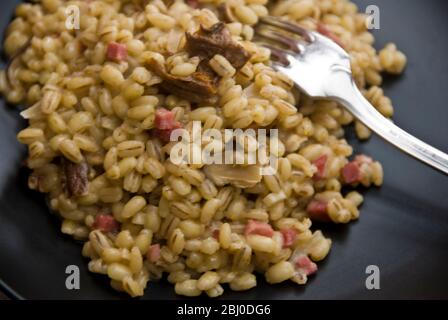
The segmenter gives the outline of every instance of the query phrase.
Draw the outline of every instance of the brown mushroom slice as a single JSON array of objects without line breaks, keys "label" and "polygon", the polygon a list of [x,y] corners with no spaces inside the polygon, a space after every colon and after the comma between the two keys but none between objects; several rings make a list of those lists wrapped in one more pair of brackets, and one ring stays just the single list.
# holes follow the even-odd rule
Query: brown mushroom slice
[{"label": "brown mushroom slice", "polygon": [[238,70],[244,66],[250,58],[250,53],[243,48],[240,44],[233,40],[229,31],[223,22],[218,22],[209,29],[207,29],[201,26],[199,31],[193,34],[189,33],[186,33],[186,37],[187,41],[186,45],[186,49],[190,56],[198,56],[203,59],[210,60],[217,54],[224,56],[232,65],[232,66]]},{"label": "brown mushroom slice", "polygon": [[227,184],[231,184],[236,187],[241,188],[249,188],[254,186],[261,181],[262,178],[260,166],[256,165],[243,166],[237,165],[209,165],[204,167],[204,171],[207,177],[211,180],[218,186],[223,186]]},{"label": "brown mushroom slice", "polygon": [[159,85],[166,91],[176,95],[179,97],[195,103],[215,103],[217,99],[217,87],[216,80],[213,74],[205,72],[201,70],[194,73],[190,76],[186,77],[180,77],[174,76],[168,73],[163,65],[162,65],[154,59],[149,60],[149,66],[156,75],[163,79],[163,82]]},{"label": "brown mushroom slice", "polygon": [[72,162],[62,157],[62,165],[64,177],[64,186],[69,196],[81,196],[87,194],[88,190],[88,174],[89,170],[87,162],[82,162],[78,164]]}]

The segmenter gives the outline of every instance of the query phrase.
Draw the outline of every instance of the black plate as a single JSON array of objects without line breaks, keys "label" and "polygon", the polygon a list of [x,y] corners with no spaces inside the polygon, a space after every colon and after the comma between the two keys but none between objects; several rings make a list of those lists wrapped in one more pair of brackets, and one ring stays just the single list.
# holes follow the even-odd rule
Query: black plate
[{"label": "black plate", "polygon": [[[244,293],[226,292],[223,298],[248,299],[358,299],[448,298],[448,196],[448,178],[401,153],[376,137],[366,143],[360,143],[350,134],[348,138],[357,151],[372,155],[383,163],[385,168],[385,185],[380,189],[370,190],[367,194],[360,221],[346,226],[326,227],[323,232],[334,240],[330,256],[319,266],[319,273],[303,288],[293,284],[267,285],[261,278],[257,288]],[[16,142],[15,135],[24,124],[15,110],[2,105],[0,109],[1,151],[0,161],[0,283],[10,296],[37,299],[113,299],[126,297],[111,290],[105,277],[87,272],[87,261],[80,256],[81,245],[62,235],[58,219],[49,214],[42,196],[27,189],[26,180],[28,172],[20,164],[26,150]],[[396,109],[395,121],[398,125],[442,150],[448,151],[448,60],[447,56],[448,48],[448,2],[444,0],[394,0],[358,0],[361,9],[374,2],[381,10],[381,30],[375,32],[378,48],[393,40],[408,55],[409,63],[406,74],[397,79],[386,79],[385,90],[393,99]],[[176,299],[171,284],[163,281],[159,283],[150,283],[144,298]],[[78,265],[81,270],[81,290],[71,292],[65,288],[65,267],[72,264]],[[367,290],[365,286],[367,265],[378,265],[381,273],[380,290]],[[5,28],[18,1],[1,1],[0,16],[1,31]]]}]

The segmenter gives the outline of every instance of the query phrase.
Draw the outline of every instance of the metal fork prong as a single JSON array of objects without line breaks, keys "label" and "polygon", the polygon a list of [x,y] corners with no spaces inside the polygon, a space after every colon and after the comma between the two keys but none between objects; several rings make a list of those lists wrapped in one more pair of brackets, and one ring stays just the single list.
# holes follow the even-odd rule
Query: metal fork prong
[{"label": "metal fork prong", "polygon": [[272,67],[278,72],[280,72],[286,74],[287,69],[288,71],[288,66],[286,66],[281,63],[280,63],[273,61],[272,63]]},{"label": "metal fork prong", "polygon": [[259,27],[255,29],[255,34],[260,37],[265,38],[273,42],[281,43],[284,46],[288,49],[296,53],[300,53],[301,51],[299,45],[299,43],[295,40],[286,36],[286,35],[280,33],[266,28]]},{"label": "metal fork prong", "polygon": [[272,26],[287,30],[287,31],[298,34],[304,38],[305,40],[309,42],[313,42],[314,38],[306,29],[302,27],[297,24],[286,21],[286,20],[270,16],[266,17],[264,17],[260,19],[260,23],[263,23]]},{"label": "metal fork prong", "polygon": [[280,49],[275,47],[268,44],[262,43],[260,43],[258,44],[270,50],[271,52],[271,58],[275,61],[282,65],[284,67],[286,67],[290,65],[290,61],[288,57],[288,53],[283,50]]}]

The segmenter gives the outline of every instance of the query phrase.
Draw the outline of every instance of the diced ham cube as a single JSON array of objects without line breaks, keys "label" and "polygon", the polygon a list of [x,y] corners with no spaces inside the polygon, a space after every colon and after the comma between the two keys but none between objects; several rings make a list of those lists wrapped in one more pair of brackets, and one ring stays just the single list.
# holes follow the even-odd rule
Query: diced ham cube
[{"label": "diced ham cube", "polygon": [[97,214],[95,217],[94,223],[93,224],[93,228],[105,232],[111,232],[118,231],[120,226],[119,224],[112,215],[104,214]]},{"label": "diced ham cube", "polygon": [[357,183],[361,181],[362,177],[360,166],[357,162],[353,161],[346,164],[342,170],[342,176],[345,183],[350,184]]},{"label": "diced ham cube", "polygon": [[327,202],[319,200],[314,199],[308,204],[307,209],[307,211],[311,219],[316,221],[323,222],[330,222],[331,220],[329,216],[327,211],[328,207]]},{"label": "diced ham cube", "polygon": [[321,34],[327,37],[332,40],[336,43],[343,48],[344,48],[344,46],[339,37],[336,35],[331,31],[330,31],[326,25],[322,23],[318,23],[317,27],[317,31]]},{"label": "diced ham cube", "polygon": [[315,180],[319,180],[324,178],[325,176],[325,170],[328,157],[327,155],[323,155],[321,156],[312,162],[315,167],[317,168],[317,172],[314,174],[313,179]]},{"label": "diced ham cube", "polygon": [[172,129],[176,122],[175,118],[175,114],[171,111],[168,110],[164,108],[160,108],[156,110],[155,119],[155,128],[163,130]]},{"label": "diced ham cube", "polygon": [[160,245],[158,244],[153,244],[155,245],[151,245],[147,253],[147,258],[151,263],[155,263],[156,262],[160,259]]},{"label": "diced ham cube", "polygon": [[299,271],[303,272],[304,274],[308,276],[315,273],[316,272],[318,268],[316,264],[315,263],[311,261],[307,255],[299,255],[295,262],[296,267],[300,269]]},{"label": "diced ham cube", "polygon": [[252,235],[252,234],[264,236],[268,237],[272,237],[274,232],[274,231],[271,226],[267,223],[262,222],[254,220],[249,220],[246,226],[245,231],[245,236]]},{"label": "diced ham cube", "polygon": [[284,229],[280,230],[281,233],[283,237],[283,248],[285,248],[289,247],[293,244],[297,237],[297,231],[294,229],[290,228],[288,229]]},{"label": "diced ham cube", "polygon": [[161,139],[161,141],[166,143],[170,141],[170,138],[172,131],[182,128],[182,126],[180,122],[176,121],[172,127],[171,129],[154,129],[154,135],[159,138]]},{"label": "diced ham cube", "polygon": [[369,165],[373,163],[374,161],[371,157],[364,155],[357,155],[354,159],[354,160],[345,165],[343,169],[342,170],[342,175],[344,182],[348,184],[352,184],[361,182],[362,178],[362,174],[361,167],[366,164]]},{"label": "diced ham cube", "polygon": [[118,62],[122,61],[127,59],[128,54],[126,45],[117,43],[116,42],[112,42],[108,44],[106,55],[108,60],[112,60]]},{"label": "diced ham cube", "polygon": [[163,108],[161,108],[156,110],[155,121],[155,128],[154,132],[155,136],[159,137],[163,142],[169,142],[171,134],[173,130],[182,128],[181,123],[175,120],[175,115],[173,112]]}]

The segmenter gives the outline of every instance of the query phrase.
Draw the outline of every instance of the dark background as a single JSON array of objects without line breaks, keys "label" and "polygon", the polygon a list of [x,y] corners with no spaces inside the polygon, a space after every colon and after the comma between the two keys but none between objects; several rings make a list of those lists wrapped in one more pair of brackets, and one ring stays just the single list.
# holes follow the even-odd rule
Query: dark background
[{"label": "dark background", "polygon": [[[228,290],[222,298],[247,299],[448,299],[448,274],[445,269],[448,264],[448,178],[401,153],[376,137],[365,143],[359,143],[350,132],[348,139],[357,152],[370,154],[383,163],[385,170],[385,185],[380,189],[373,189],[366,193],[366,201],[363,206],[360,221],[346,226],[325,227],[323,232],[333,240],[333,248],[327,259],[319,265],[319,271],[304,288],[293,284],[267,285],[260,276],[258,287],[247,292],[233,293]],[[49,214],[42,196],[28,190],[26,186],[27,170],[19,168],[26,150],[16,142],[15,135],[25,123],[19,119],[17,111],[1,102],[0,111],[0,232],[0,278],[5,292],[10,296],[34,299],[98,299],[127,297],[110,290],[106,277],[87,273],[87,261],[81,257],[81,245],[59,233],[60,224],[57,218]],[[409,63],[405,74],[399,78],[387,79],[384,88],[394,102],[396,113],[394,119],[399,126],[444,151],[448,151],[448,86],[448,36],[448,2],[443,0],[369,0],[356,0],[362,12],[368,4],[377,4],[381,11],[381,30],[375,32],[377,48],[381,48],[389,41],[395,42],[408,56]],[[144,298],[176,299],[172,285],[164,281],[160,283],[149,283]],[[65,289],[65,267],[72,263],[81,268],[81,291],[69,291]],[[365,289],[365,270],[368,265],[378,265],[381,271],[381,290],[371,291]],[[4,30],[18,1],[0,1],[0,29]]]}]

